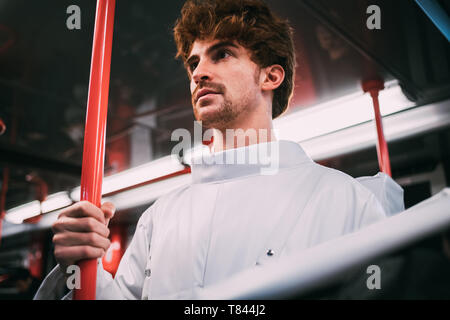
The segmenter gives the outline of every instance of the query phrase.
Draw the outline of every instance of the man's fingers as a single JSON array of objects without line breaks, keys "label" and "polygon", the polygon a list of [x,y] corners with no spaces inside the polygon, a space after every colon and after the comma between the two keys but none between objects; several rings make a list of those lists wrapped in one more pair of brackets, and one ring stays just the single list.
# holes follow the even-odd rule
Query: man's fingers
[{"label": "man's fingers", "polygon": [[63,269],[72,264],[85,259],[93,259],[102,257],[108,249],[110,245],[110,241],[108,238],[110,231],[107,227],[108,221],[114,214],[115,208],[112,203],[104,203],[100,209],[88,201],[81,201],[63,210],[58,218],[51,227],[55,234],[52,241],[55,245],[54,256]]},{"label": "man's fingers", "polygon": [[67,217],[79,218],[86,217],[90,217],[94,218],[105,225],[105,215],[101,209],[97,207],[93,204],[87,201],[80,201],[69,207],[63,210],[60,214],[58,218],[66,216]]},{"label": "man's fingers", "polygon": [[97,233],[94,232],[88,233],[71,232],[65,231],[67,232],[55,234],[53,238],[53,242],[55,245],[66,246],[81,246],[86,245],[103,249],[106,252],[110,245],[110,240],[107,238],[101,236]]},{"label": "man's fingers", "polygon": [[58,218],[66,217],[77,218],[91,217],[106,225],[107,225],[109,221],[114,215],[116,209],[114,205],[110,202],[106,202],[102,204],[101,208],[96,207],[95,205],[87,201],[80,201],[69,207],[63,210],[60,214]]},{"label": "man's fingers", "polygon": [[110,230],[102,223],[92,217],[78,218],[65,217],[61,217],[53,224],[52,229],[55,234],[67,231],[71,231],[80,233],[81,232],[85,232],[87,233],[94,232],[106,238],[109,236]]},{"label": "man's fingers", "polygon": [[63,265],[67,266],[75,263],[81,260],[88,259],[94,259],[99,258],[103,256],[105,252],[103,249],[94,247],[86,246],[56,246],[54,253],[56,260]]}]

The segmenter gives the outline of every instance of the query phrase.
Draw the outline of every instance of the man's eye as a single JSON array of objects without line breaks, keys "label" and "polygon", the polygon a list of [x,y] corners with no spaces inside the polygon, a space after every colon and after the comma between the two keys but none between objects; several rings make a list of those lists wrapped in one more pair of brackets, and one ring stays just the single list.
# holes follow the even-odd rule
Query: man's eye
[{"label": "man's eye", "polygon": [[227,50],[221,50],[217,52],[216,56],[216,60],[224,59],[231,55]]},{"label": "man's eye", "polygon": [[193,72],[196,68],[198,64],[198,62],[194,62],[190,64],[189,67],[190,71]]}]

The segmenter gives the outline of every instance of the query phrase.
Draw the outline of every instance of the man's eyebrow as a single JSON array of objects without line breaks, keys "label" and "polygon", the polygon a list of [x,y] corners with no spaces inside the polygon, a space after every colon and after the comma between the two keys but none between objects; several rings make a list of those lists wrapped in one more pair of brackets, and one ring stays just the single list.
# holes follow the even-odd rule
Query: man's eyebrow
[{"label": "man's eyebrow", "polygon": [[[206,53],[209,54],[212,52],[225,47],[231,47],[238,48],[238,47],[234,42],[230,41],[222,41],[213,45],[207,49]],[[198,55],[191,55],[186,61],[186,65],[189,66],[194,60],[198,59]]]}]

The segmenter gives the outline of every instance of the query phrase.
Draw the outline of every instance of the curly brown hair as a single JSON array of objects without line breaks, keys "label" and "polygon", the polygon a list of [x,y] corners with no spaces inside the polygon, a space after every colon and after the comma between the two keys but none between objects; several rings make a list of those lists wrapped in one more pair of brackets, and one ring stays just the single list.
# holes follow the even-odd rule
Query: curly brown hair
[{"label": "curly brown hair", "polygon": [[293,41],[293,31],[287,20],[282,19],[273,13],[263,1],[259,0],[187,0],[181,11],[181,17],[176,21],[174,29],[174,36],[177,48],[177,58],[181,58],[185,64],[195,40],[215,39],[222,40],[234,40],[250,51],[252,61],[262,68],[277,64],[281,65],[285,72],[285,78],[283,82],[274,92],[272,107],[272,118],[274,119],[282,114],[287,108],[293,93],[295,66],[295,53]]}]

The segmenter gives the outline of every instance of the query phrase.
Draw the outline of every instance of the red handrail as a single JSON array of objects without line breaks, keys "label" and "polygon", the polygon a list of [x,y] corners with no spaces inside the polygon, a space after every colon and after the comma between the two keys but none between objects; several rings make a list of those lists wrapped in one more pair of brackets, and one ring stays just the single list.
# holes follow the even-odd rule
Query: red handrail
[{"label": "red handrail", "polygon": [[[97,4],[91,63],[90,78],[85,131],[83,157],[81,181],[81,194],[80,199],[89,201],[99,207],[101,206],[101,197],[104,161],[104,157],[106,126],[109,86],[112,43],[115,5],[115,0],[98,0]],[[95,300],[96,294],[97,259],[85,260],[79,262],[81,277],[81,288],[74,291],[74,300]]]},{"label": "red handrail", "polygon": [[369,81],[365,81],[362,85],[364,92],[369,92],[372,98],[375,116],[377,135],[377,152],[380,171],[392,176],[388,149],[383,130],[382,121],[378,97],[379,91],[384,89],[384,85],[382,80],[371,80]]}]

